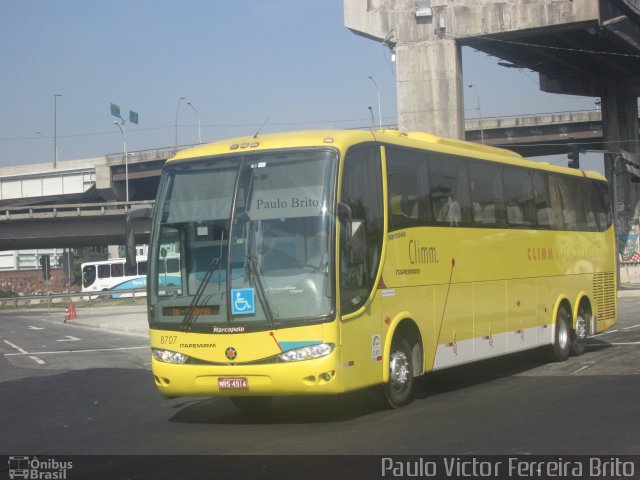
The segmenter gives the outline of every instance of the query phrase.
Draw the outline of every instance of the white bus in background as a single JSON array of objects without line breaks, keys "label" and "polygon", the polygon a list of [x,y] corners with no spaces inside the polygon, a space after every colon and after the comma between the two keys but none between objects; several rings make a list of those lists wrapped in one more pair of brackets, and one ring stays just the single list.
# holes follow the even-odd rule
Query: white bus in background
[{"label": "white bus in background", "polygon": [[[82,278],[82,292],[98,292],[108,290],[123,290],[138,289],[140,293],[136,292],[136,296],[141,296],[146,295],[147,256],[136,256],[136,273],[128,272],[129,274],[125,271],[125,258],[118,258],[101,261],[88,262],[81,264]],[[125,293],[123,294],[114,294],[113,298],[131,297],[132,293]]]}]

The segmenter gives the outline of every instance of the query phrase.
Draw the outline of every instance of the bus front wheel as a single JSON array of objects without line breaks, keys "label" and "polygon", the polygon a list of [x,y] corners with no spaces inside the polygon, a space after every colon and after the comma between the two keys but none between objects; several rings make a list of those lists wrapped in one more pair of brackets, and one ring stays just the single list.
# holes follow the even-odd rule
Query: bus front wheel
[{"label": "bus front wheel", "polygon": [[561,305],[558,310],[554,332],[554,342],[550,349],[550,356],[552,361],[557,362],[563,362],[569,357],[571,346],[571,315],[567,306],[565,305]]},{"label": "bus front wheel", "polygon": [[413,365],[411,351],[411,346],[408,340],[400,335],[396,335],[392,343],[389,361],[389,381],[384,386],[384,391],[387,403],[392,408],[398,408],[407,405],[412,400],[413,388]]}]

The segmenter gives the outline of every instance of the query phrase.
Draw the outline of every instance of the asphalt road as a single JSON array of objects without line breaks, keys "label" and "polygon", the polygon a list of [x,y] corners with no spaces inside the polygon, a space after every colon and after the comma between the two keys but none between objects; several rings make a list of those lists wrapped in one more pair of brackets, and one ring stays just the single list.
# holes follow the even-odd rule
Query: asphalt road
[{"label": "asphalt road", "polygon": [[40,312],[0,312],[0,455],[291,455],[530,455],[617,455],[640,453],[640,320],[637,310],[640,298],[622,298],[620,302],[620,321],[612,330],[589,340],[586,354],[559,364],[548,364],[542,351],[531,351],[431,374],[419,379],[414,402],[400,410],[384,410],[374,390],[322,398],[294,397],[276,399],[269,410],[258,416],[243,415],[227,399],[191,398],[164,400],[155,389],[151,373],[147,337],[86,328],[48,320]]}]

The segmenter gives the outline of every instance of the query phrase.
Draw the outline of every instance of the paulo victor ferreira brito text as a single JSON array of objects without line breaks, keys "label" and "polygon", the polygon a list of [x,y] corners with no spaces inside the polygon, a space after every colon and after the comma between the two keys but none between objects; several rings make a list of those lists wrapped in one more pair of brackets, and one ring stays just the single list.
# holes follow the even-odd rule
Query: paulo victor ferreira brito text
[{"label": "paulo victor ferreira brito text", "polygon": [[586,478],[634,478],[636,469],[636,462],[614,457],[593,457],[579,456],[567,458],[559,457],[495,457],[437,457],[402,459],[387,457],[381,458],[381,478],[392,478],[420,477],[427,478]]}]

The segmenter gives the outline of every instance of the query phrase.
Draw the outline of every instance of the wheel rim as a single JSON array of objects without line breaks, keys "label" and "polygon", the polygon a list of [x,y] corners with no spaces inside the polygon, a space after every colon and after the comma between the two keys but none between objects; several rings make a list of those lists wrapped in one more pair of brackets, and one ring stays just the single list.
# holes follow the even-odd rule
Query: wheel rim
[{"label": "wheel rim", "polygon": [[390,364],[390,379],[395,389],[402,390],[407,387],[410,378],[409,363],[406,353],[401,351],[394,351],[392,354]]},{"label": "wheel rim", "polygon": [[569,330],[567,326],[567,322],[564,315],[558,323],[558,342],[561,349],[567,348],[569,344]]},{"label": "wheel rim", "polygon": [[585,317],[584,314],[580,314],[582,315],[579,315],[576,322],[576,326],[575,330],[577,338],[581,341],[585,339],[587,336],[587,322]]}]

